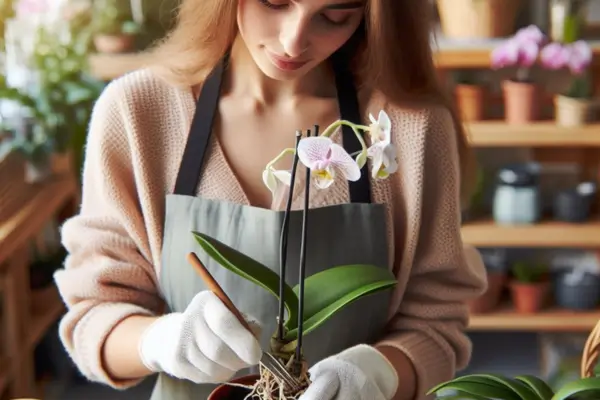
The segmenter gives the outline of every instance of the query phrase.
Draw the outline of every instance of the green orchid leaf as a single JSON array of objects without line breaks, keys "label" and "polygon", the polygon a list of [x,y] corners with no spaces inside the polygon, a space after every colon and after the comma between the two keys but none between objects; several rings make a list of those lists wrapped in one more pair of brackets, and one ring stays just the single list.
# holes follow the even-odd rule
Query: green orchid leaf
[{"label": "green orchid leaf", "polygon": [[571,398],[571,396],[585,396],[594,395],[593,398],[600,398],[600,377],[592,377],[588,378],[583,378],[566,384],[561,388],[556,393],[551,400],[565,400]]},{"label": "green orchid leaf", "polygon": [[534,376],[528,375],[522,375],[514,378],[526,385],[538,396],[540,400],[551,400],[554,394],[553,389],[545,382],[539,378]]},{"label": "green orchid leaf", "polygon": [[[272,294],[279,299],[279,275],[267,267],[248,256],[236,250],[213,238],[201,233],[193,232],[195,238],[206,253],[223,267],[252,282],[263,288]],[[288,313],[288,320],[297,323],[298,313],[298,297],[292,288],[287,283],[284,287],[285,306]]]},{"label": "green orchid leaf", "polygon": [[495,385],[462,379],[464,380],[456,379],[455,380],[447,382],[441,385],[442,387],[436,387],[436,390],[431,391],[430,394],[438,392],[442,389],[455,390],[478,400],[480,399],[493,400],[497,399],[500,400],[523,400],[521,397],[509,389],[501,385]]},{"label": "green orchid leaf", "polygon": [[[385,268],[369,265],[347,265],[330,268],[313,275],[305,279],[304,298],[303,334],[307,334],[317,328],[338,311],[344,307],[364,296],[394,287],[397,282],[392,272]],[[297,339],[298,330],[297,321],[291,320],[286,323],[287,333],[285,338],[290,341]],[[299,287],[295,286],[294,291],[298,294]]]},{"label": "green orchid leaf", "polygon": [[472,374],[459,377],[439,385],[430,390],[429,394],[435,393],[450,386],[447,385],[461,384],[464,382],[485,385],[501,390],[505,393],[508,391],[511,395],[508,397],[498,397],[498,399],[507,400],[517,399],[518,400],[541,400],[541,398],[535,394],[535,392],[523,383],[519,381],[512,380],[496,374]]}]

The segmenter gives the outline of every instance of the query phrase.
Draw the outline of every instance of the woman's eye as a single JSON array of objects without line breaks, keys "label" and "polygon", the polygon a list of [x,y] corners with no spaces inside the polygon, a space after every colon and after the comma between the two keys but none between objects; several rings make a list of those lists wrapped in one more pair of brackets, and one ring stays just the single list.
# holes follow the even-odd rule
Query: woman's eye
[{"label": "woman's eye", "polygon": [[280,0],[276,1],[262,0],[257,0],[264,6],[269,8],[278,10],[283,8],[287,6],[288,1],[284,1]]},{"label": "woman's eye", "polygon": [[342,26],[346,24],[350,19],[350,16],[346,13],[341,13],[337,12],[339,13],[331,13],[327,14],[327,13],[322,14],[322,16],[326,23],[336,26]]}]

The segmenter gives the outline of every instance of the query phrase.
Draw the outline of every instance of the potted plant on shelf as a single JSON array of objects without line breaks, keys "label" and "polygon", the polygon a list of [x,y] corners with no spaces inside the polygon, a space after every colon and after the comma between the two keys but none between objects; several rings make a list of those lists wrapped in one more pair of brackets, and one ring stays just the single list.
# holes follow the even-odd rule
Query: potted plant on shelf
[{"label": "potted plant on shelf", "polygon": [[502,81],[502,88],[504,100],[506,122],[510,124],[524,124],[538,119],[540,111],[540,87],[532,81],[531,69],[537,62],[540,50],[545,42],[545,35],[534,24],[520,30],[512,37],[508,39],[492,51],[491,58],[492,69],[497,69],[511,67],[517,67],[515,77]]},{"label": "potted plant on shelf", "polygon": [[535,313],[544,307],[548,296],[550,287],[548,266],[543,263],[530,263],[521,261],[515,263],[511,270],[513,278],[509,286],[512,300],[516,310],[518,313],[527,314]]},{"label": "potted plant on shelf", "polygon": [[593,113],[598,104],[592,97],[593,91],[590,74],[588,70],[592,60],[592,51],[587,41],[580,40],[572,43],[565,44],[557,42],[553,42],[545,46],[541,52],[540,61],[544,68],[551,70],[568,70],[572,76],[570,87],[563,93],[555,96],[556,123],[563,126],[579,126],[589,123],[593,118]]},{"label": "potted plant on shelf", "polygon": [[[354,171],[353,176],[360,175],[360,170],[370,159],[376,177],[384,179],[397,169],[395,149],[390,141],[391,122],[383,111],[376,122],[373,118],[370,127],[358,125],[342,120],[334,122],[319,136],[302,138],[297,134],[296,147],[285,150],[267,166],[262,177],[267,187],[275,192],[274,187],[282,184],[289,187],[286,209],[284,213],[281,254],[286,254],[290,212],[297,166],[299,159],[306,168],[305,199],[303,211],[299,284],[292,288],[280,278],[286,276],[286,262],[281,260],[278,273],[244,254],[206,235],[196,232],[192,233],[206,254],[222,266],[268,291],[279,299],[279,307],[278,326],[271,339],[270,354],[277,364],[277,370],[283,369],[296,381],[294,385],[277,378],[276,370],[271,366],[261,364],[260,375],[242,377],[216,388],[209,400],[257,398],[264,400],[280,400],[295,399],[304,392],[310,383],[302,348],[303,336],[309,334],[347,305],[364,296],[394,287],[397,283],[394,274],[385,267],[372,265],[352,265],[334,266],[311,276],[305,276],[307,217],[310,187],[313,183],[325,190],[336,175],[342,175],[334,155],[326,165],[319,161],[323,157],[328,157],[329,148],[321,146],[342,124],[351,126],[362,144],[363,150],[351,156],[339,146],[335,145],[341,162]],[[275,170],[273,166],[286,154],[294,154],[294,160],[291,172]],[[368,148],[358,130],[371,132],[373,145]],[[321,155],[318,148],[327,152]]]},{"label": "potted plant on shelf", "polygon": [[437,7],[440,18],[442,31],[446,37],[457,39],[491,38],[507,36],[514,31],[516,19],[519,11],[522,4],[522,0],[437,0]]},{"label": "potted plant on shelf", "polygon": [[126,3],[118,0],[102,0],[95,3],[92,23],[95,31],[93,39],[97,52],[110,54],[130,52],[135,48],[135,41],[136,37],[141,31],[141,26],[132,19],[131,10],[125,10],[122,5]]},{"label": "potted plant on shelf", "polygon": [[486,97],[487,91],[485,87],[476,83],[476,80],[472,76],[473,72],[468,70],[458,70],[455,74],[455,85],[454,92],[456,101],[460,112],[464,120],[469,122],[474,121],[479,121],[484,119],[484,108],[486,101]]},{"label": "potted plant on shelf", "polygon": [[[512,378],[495,374],[470,374],[453,379],[436,386],[428,394],[436,394],[438,399],[485,400],[553,400],[596,399],[600,398],[600,377],[585,377],[566,383],[556,391],[552,389],[550,385],[540,378],[529,375],[523,375]],[[447,395],[442,395],[447,391],[451,392]],[[458,392],[457,396],[454,392]]]}]

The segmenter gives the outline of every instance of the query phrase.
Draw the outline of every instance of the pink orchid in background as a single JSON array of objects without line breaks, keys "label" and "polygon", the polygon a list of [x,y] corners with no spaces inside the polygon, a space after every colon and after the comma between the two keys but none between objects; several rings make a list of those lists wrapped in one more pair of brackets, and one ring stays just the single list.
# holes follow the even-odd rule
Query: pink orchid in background
[{"label": "pink orchid in background", "polygon": [[540,59],[543,66],[548,69],[553,70],[558,70],[564,68],[568,68],[573,75],[581,75],[588,67],[592,60],[592,51],[588,43],[582,40],[569,44],[565,44],[554,42],[545,46],[541,53]]},{"label": "pink orchid in background", "polygon": [[515,35],[496,48],[492,53],[491,57],[492,61],[492,67],[496,69],[514,66],[522,68],[529,68],[534,65],[538,58],[541,46],[545,40],[545,36],[534,24],[518,31]]},{"label": "pink orchid in background", "polygon": [[331,138],[320,136],[315,137],[309,137],[301,139],[298,145],[298,159],[307,167],[311,169],[311,173],[315,181],[316,186],[321,189],[329,188],[335,179],[336,173],[340,172],[347,180],[354,181],[358,180],[361,175],[360,168],[353,158],[347,153],[343,147],[333,142]]}]

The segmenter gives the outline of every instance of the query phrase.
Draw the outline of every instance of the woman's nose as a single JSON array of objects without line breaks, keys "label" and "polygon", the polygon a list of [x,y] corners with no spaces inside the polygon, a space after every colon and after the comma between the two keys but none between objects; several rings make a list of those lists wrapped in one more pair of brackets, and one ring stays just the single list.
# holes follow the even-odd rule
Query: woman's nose
[{"label": "woman's nose", "polygon": [[302,55],[307,50],[309,43],[309,25],[305,18],[299,13],[295,13],[289,16],[291,17],[283,19],[280,31],[280,42],[287,56],[291,58],[296,58]]}]

